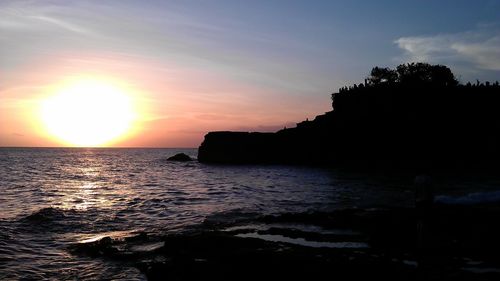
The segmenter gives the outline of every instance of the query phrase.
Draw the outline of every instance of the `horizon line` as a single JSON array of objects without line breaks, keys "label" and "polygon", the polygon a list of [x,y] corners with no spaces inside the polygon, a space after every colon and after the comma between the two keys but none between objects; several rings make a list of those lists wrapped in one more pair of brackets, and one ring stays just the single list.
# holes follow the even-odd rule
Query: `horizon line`
[{"label": "horizon line", "polygon": [[136,146],[138,147],[116,146],[117,147],[111,146],[98,146],[94,147],[90,146],[89,147],[81,146],[0,146],[0,149],[7,148],[58,148],[79,149],[198,149],[198,147],[155,147],[153,146],[149,147],[143,146],[145,147]]}]

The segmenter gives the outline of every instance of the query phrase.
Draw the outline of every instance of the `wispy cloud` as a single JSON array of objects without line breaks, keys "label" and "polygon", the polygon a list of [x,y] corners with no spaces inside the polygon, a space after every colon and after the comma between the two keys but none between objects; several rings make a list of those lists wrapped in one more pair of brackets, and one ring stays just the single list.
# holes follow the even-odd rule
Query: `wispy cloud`
[{"label": "wispy cloud", "polygon": [[500,35],[491,38],[485,41],[477,43],[454,43],[450,47],[465,58],[473,62],[479,67],[483,69],[490,70],[500,70]]},{"label": "wispy cloud", "polygon": [[62,16],[63,11],[57,6],[40,6],[35,3],[28,1],[20,1],[18,2],[6,2],[0,5],[0,26],[3,30],[3,32],[25,32],[36,31],[40,32],[57,29],[78,33],[89,33],[89,30],[80,25],[75,23],[70,20],[66,19]]},{"label": "wispy cloud", "polygon": [[420,61],[427,61],[442,57],[443,56],[449,55],[451,43],[451,39],[446,36],[435,36],[431,37],[401,37],[394,42],[398,45],[398,47],[405,51],[405,55],[409,60]]},{"label": "wispy cloud", "polygon": [[72,32],[81,33],[88,33],[88,30],[77,25],[66,21],[51,17],[47,16],[32,16],[30,17],[40,21],[45,22],[56,25],[57,26],[61,28]]},{"label": "wispy cloud", "polygon": [[470,67],[480,70],[500,71],[500,28],[494,24],[489,26],[482,26],[475,30],[466,32],[450,34],[441,34],[433,36],[418,36],[402,37],[394,41],[398,47],[404,51],[404,57],[400,60],[407,61],[422,61],[438,63],[455,64],[466,64]]}]

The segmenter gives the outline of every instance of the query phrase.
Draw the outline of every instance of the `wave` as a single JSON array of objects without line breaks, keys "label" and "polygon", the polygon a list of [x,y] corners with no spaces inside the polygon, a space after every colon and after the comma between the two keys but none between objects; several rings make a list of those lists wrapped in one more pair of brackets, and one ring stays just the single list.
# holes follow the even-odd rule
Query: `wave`
[{"label": "wave", "polygon": [[63,209],[51,207],[47,207],[39,210],[23,218],[22,221],[38,222],[42,222],[55,221],[66,218],[68,215],[73,214],[77,211],[69,209]]},{"label": "wave", "polygon": [[435,200],[436,203],[446,204],[453,205],[472,205],[483,204],[496,203],[500,202],[500,191],[494,191],[490,192],[480,192],[470,193],[464,196],[455,197],[453,196],[437,196]]},{"label": "wave", "polygon": [[244,209],[238,208],[229,210],[226,211],[218,212],[208,215],[204,220],[202,224],[206,226],[212,227],[217,226],[231,225],[242,222],[246,222],[254,220],[258,218],[261,214],[253,212],[246,212]]}]

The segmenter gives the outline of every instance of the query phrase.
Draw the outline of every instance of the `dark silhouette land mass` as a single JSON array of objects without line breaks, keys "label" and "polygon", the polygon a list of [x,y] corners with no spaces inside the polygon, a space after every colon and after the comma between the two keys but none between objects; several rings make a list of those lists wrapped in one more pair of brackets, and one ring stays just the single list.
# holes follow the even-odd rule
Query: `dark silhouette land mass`
[{"label": "dark silhouette land mass", "polygon": [[395,69],[375,67],[363,83],[343,88],[332,94],[333,110],[317,117],[313,120],[300,122],[295,128],[286,128],[275,133],[237,132],[209,132],[199,148],[198,160],[205,163],[254,164],[307,164],[362,168],[447,168],[451,169],[490,168],[499,166],[500,146],[500,83],[481,82],[460,84],[447,66],[422,63],[401,64]]}]

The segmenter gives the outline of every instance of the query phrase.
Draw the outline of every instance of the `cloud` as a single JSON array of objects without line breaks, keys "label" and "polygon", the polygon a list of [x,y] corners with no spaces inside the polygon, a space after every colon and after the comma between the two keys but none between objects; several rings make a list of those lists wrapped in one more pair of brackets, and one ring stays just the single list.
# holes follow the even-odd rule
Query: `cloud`
[{"label": "cloud", "polygon": [[407,56],[410,60],[419,61],[428,61],[438,56],[446,55],[446,52],[449,48],[450,43],[447,37],[440,36],[433,37],[401,37],[394,42],[398,45],[398,47],[405,51]]},{"label": "cloud", "polygon": [[481,70],[500,71],[500,30],[497,26],[493,25],[491,26],[484,26],[472,31],[450,34],[443,34],[432,36],[421,36],[401,37],[394,41],[397,46],[404,51],[404,56],[401,60],[410,61],[421,61],[437,63],[454,64],[465,64],[476,69]]},{"label": "cloud", "polygon": [[483,42],[477,43],[454,43],[450,47],[465,58],[470,60],[476,64],[480,68],[488,70],[500,70],[500,35],[489,39]]},{"label": "cloud", "polygon": [[85,29],[81,27],[66,21],[47,16],[32,16],[30,17],[40,21],[49,23],[59,27],[66,30],[77,33],[87,33],[89,32]]},{"label": "cloud", "polygon": [[40,7],[30,2],[7,2],[0,6],[0,26],[4,32],[13,32],[17,33],[22,32],[46,32],[51,30],[53,31],[59,29],[65,31],[76,33],[89,33],[89,31],[81,26],[72,22],[70,20],[61,18],[61,11],[55,6]]}]

